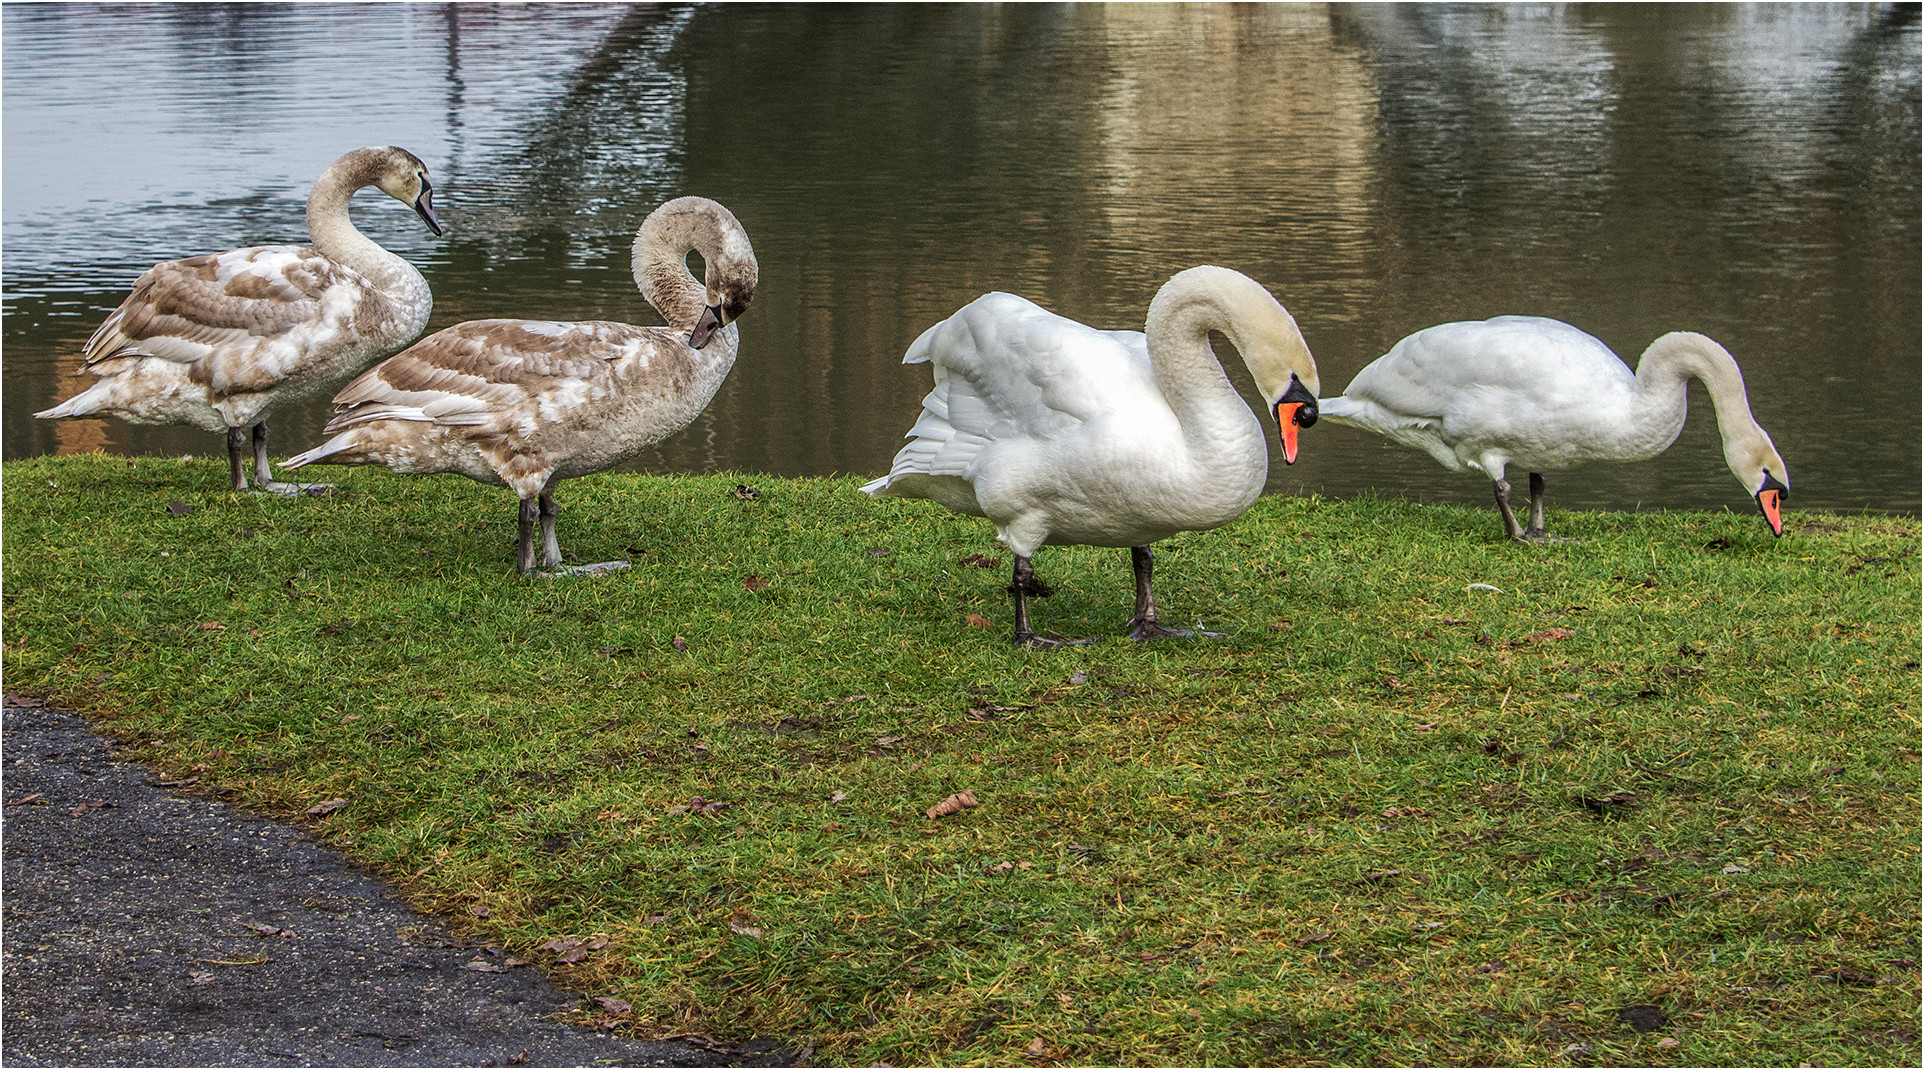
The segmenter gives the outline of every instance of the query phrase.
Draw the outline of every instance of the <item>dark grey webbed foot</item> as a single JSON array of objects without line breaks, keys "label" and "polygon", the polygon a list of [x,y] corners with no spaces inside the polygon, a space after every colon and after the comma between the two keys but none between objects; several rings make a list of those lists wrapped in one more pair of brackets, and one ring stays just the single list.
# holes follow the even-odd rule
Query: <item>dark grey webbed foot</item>
[{"label": "dark grey webbed foot", "polygon": [[1012,645],[1022,648],[1049,650],[1069,647],[1090,645],[1098,641],[1095,637],[1069,639],[1058,636],[1043,637],[1031,631],[1019,630],[1012,636]]},{"label": "dark grey webbed foot", "polygon": [[1128,637],[1134,641],[1143,642],[1160,639],[1203,637],[1212,638],[1223,638],[1223,633],[1197,629],[1193,630],[1168,628],[1160,625],[1155,620],[1144,620],[1137,618],[1128,622]]}]

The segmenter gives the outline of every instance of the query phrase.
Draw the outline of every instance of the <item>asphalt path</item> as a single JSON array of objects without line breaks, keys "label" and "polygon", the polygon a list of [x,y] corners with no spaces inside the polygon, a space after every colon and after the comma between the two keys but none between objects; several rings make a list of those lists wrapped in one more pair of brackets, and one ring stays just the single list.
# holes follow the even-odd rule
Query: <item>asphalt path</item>
[{"label": "asphalt path", "polygon": [[648,1042],[565,1025],[553,1018],[583,1001],[498,949],[462,940],[298,828],[241,813],[208,798],[163,787],[150,769],[115,759],[112,745],[70,714],[6,696],[0,819],[0,1062],[8,1066],[787,1066],[781,1045],[765,1042]]}]

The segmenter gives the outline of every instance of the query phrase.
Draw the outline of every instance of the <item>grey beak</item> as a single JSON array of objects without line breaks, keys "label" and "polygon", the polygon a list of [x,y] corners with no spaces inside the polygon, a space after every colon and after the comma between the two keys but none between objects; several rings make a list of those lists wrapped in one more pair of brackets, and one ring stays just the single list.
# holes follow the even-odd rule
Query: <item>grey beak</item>
[{"label": "grey beak", "polygon": [[715,333],[724,326],[719,310],[716,306],[706,306],[687,339],[687,343],[690,347],[698,350],[704,347],[712,338]]}]

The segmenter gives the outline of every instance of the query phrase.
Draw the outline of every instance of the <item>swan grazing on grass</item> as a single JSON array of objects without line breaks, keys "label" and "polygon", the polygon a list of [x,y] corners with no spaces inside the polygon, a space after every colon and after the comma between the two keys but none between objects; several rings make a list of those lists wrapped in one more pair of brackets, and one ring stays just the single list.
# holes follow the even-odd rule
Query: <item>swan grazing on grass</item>
[{"label": "swan grazing on grass", "polygon": [[267,416],[278,407],[329,391],[370,363],[402,348],[425,328],[433,303],[427,283],[414,266],[361,234],[349,220],[348,205],[356,190],[371,185],[413,208],[437,236],[442,231],[431,206],[432,187],[422,161],[398,147],[356,149],[337,159],[317,180],[307,200],[306,221],[313,246],[257,246],[158,264],[138,278],[132,292],[95,332],[84,348],[84,364],[100,381],[70,400],[34,415],[43,419],[113,415],[137,424],[188,424],[227,435],[233,490],[248,490],[245,460],[251,426],[255,481],[263,488],[288,493],[302,488],[273,483],[267,456]]},{"label": "swan grazing on grass", "polygon": [[[1686,420],[1689,378],[1703,380],[1715,409],[1728,467],[1757,502],[1774,534],[1782,535],[1781,505],[1788,495],[1789,476],[1781,456],[1752,415],[1741,371],[1728,350],[1704,335],[1688,332],[1665,333],[1646,349],[1634,374],[1604,343],[1568,324],[1547,318],[1507,316],[1487,320],[1447,323],[1412,333],[1356,375],[1344,395],[1321,400],[1321,413],[1335,422],[1369,430],[1424,450],[1452,471],[1472,469],[1491,478],[1507,535],[1517,541],[1545,542],[1542,474],[1589,461],[1640,461],[1656,456],[1675,442]],[[1530,471],[1530,526],[1520,526],[1511,508],[1505,469],[1513,463]]]},{"label": "swan grazing on grass", "polygon": [[1044,544],[1130,547],[1136,582],[1135,612],[1126,626],[1135,640],[1191,634],[1157,625],[1150,544],[1181,531],[1214,529],[1241,516],[1266,485],[1268,454],[1262,426],[1234,388],[1208,343],[1212,328],[1226,335],[1242,356],[1279,426],[1285,461],[1295,462],[1298,429],[1316,421],[1317,366],[1294,320],[1264,288],[1239,272],[1204,265],[1175,274],[1158,292],[1148,310],[1146,332],[1096,330],[1007,293],[986,294],[924,332],[909,348],[903,363],[931,363],[936,383],[889,474],[862,487],[869,494],[927,498],[956,511],[989,518],[1013,554],[1014,641],[1017,645],[1058,646],[1030,629],[1025,597],[1049,593],[1035,578],[1030,557]]},{"label": "swan grazing on grass", "polygon": [[[726,207],[701,197],[682,197],[658,207],[641,225],[632,248],[632,269],[643,296],[668,322],[665,328],[610,322],[470,321],[441,330],[366,372],[338,392],[327,443],[284,462],[291,469],[318,462],[381,465],[405,474],[455,473],[513,490],[520,498],[517,567],[524,574],[537,570],[532,535],[537,518],[541,524],[541,567],[561,566],[553,491],[561,479],[597,472],[629,459],[687,426],[705,409],[735,362],[739,337],[735,323],[756,290],[757,265],[747,234]],[[689,251],[701,253],[707,281],[695,279],[685,262]]]}]

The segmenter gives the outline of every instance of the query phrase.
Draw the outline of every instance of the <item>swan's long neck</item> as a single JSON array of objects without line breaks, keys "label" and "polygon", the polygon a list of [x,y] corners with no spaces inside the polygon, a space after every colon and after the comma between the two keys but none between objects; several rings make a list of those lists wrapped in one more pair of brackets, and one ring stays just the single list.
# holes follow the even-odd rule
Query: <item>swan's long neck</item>
[{"label": "swan's long neck", "polygon": [[306,221],[313,247],[328,259],[358,271],[385,293],[418,295],[427,293],[426,281],[410,263],[365,236],[353,225],[347,209],[354,193],[362,187],[374,184],[378,176],[369,160],[353,152],[322,173],[307,198]]},{"label": "swan's long neck", "polygon": [[1206,265],[1185,270],[1166,283],[1150,306],[1146,328],[1148,352],[1161,387],[1192,448],[1222,451],[1227,439],[1248,440],[1266,457],[1261,428],[1234,387],[1208,342],[1210,330],[1222,331],[1241,354],[1267,404],[1274,405],[1296,378],[1312,398],[1320,388],[1314,362],[1292,316],[1259,284],[1238,272]]},{"label": "swan's long neck", "polygon": [[[631,258],[633,277],[646,300],[661,314],[671,328],[683,332],[693,329],[707,307],[718,307],[724,322],[730,322],[745,309],[756,283],[756,262],[748,238],[735,217],[719,204],[699,197],[682,197],[660,206],[646,219],[636,235]],[[685,260],[691,251],[702,254],[707,281],[695,279]]]},{"label": "swan's long neck", "polygon": [[1185,440],[1193,448],[1218,448],[1228,440],[1254,437],[1260,447],[1261,432],[1208,342],[1211,329],[1229,330],[1229,317],[1218,302],[1203,294],[1180,293],[1165,301],[1170,288],[1166,286],[1151,305],[1146,325],[1146,346],[1160,389],[1182,427]]},{"label": "swan's long neck", "polygon": [[1659,450],[1674,442],[1687,416],[1688,380],[1694,377],[1703,382],[1710,396],[1729,463],[1736,471],[1740,458],[1764,449],[1774,454],[1774,447],[1753,415],[1741,370],[1732,355],[1714,340],[1693,332],[1672,332],[1655,340],[1640,358],[1636,373],[1638,402],[1633,424],[1668,430]]}]

